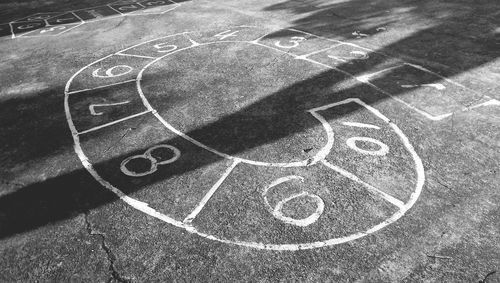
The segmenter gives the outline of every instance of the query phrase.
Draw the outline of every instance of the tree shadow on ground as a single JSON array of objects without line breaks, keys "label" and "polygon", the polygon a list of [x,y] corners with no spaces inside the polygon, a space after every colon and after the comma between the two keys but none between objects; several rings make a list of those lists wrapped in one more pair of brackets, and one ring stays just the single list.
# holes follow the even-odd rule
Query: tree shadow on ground
[{"label": "tree shadow on ground", "polygon": [[[455,13],[460,6],[467,6],[455,0],[450,8],[447,4],[439,10],[428,1],[420,4],[416,2],[372,1],[373,5],[366,6],[365,1],[353,0],[323,7],[317,12],[311,8],[313,14],[298,21],[295,28],[333,38],[347,38],[357,21],[364,20],[364,25],[357,24],[361,33],[370,31],[383,24],[389,25],[398,22],[393,19],[378,20],[376,24],[371,23],[383,13],[377,9],[397,9],[406,11],[398,16],[421,14],[435,15],[437,23],[388,44],[378,51],[386,53],[397,53],[401,50],[408,50],[402,55],[414,58],[424,58],[450,67],[440,73],[445,76],[453,76],[494,61],[500,55],[497,47],[498,33],[489,29],[475,35],[479,38],[467,41],[462,38],[475,34],[464,32],[462,24],[450,27],[450,23],[474,21],[483,12],[485,17],[491,17],[493,9],[500,4],[493,1],[479,1],[476,7],[468,7]],[[271,123],[275,121],[294,121],[297,112],[354,97],[362,99],[370,105],[389,98],[366,84],[357,83],[346,89],[335,89],[336,85],[348,79],[336,70],[327,70],[304,81],[300,81],[233,113],[228,114],[214,122],[185,134],[195,137],[207,136],[228,149],[228,154],[237,154],[251,148],[256,148],[318,124],[308,121],[291,125],[284,122]],[[109,203],[117,198],[97,184],[83,168],[26,186],[0,198],[0,239],[36,228]],[[48,145],[40,152],[26,153],[23,158],[8,163],[27,163],[34,156],[41,158],[56,154],[62,148],[68,149],[71,144],[71,139],[64,121],[62,109],[58,109],[59,116],[42,112],[39,121],[28,127],[18,124],[16,130],[11,132],[7,146],[1,151],[8,152],[14,150],[27,133],[43,133],[42,137]],[[127,189],[127,193],[136,192],[151,184],[197,169],[222,159],[217,157],[199,162],[185,163],[171,172],[165,171]],[[29,101],[15,100],[1,103],[6,116],[14,115],[20,108],[38,105],[43,101],[35,98]],[[289,9],[302,14],[304,5],[311,5],[317,2],[288,1],[267,9]],[[118,166],[126,157],[144,152],[147,147],[110,158],[96,167]],[[366,72],[383,63],[385,59],[378,59],[366,69],[353,69],[351,62],[339,64],[338,69],[347,69],[351,74],[356,75]],[[263,110],[268,114],[252,121],[252,133],[240,130],[248,128],[249,118]],[[406,94],[407,89],[394,89],[391,94],[396,97]],[[390,72],[370,82],[375,85],[391,76]],[[350,10],[351,17],[331,17],[332,13],[342,13]],[[161,142],[168,144],[180,143],[183,138],[179,137]],[[427,78],[424,83],[439,82],[439,77]],[[37,138],[32,137],[29,144],[22,147],[36,146]],[[475,52],[473,58],[463,58],[464,52]],[[357,111],[358,107],[350,107],[347,112]],[[448,20],[441,18],[441,14],[449,14]],[[278,33],[268,37],[277,39]],[[341,79],[331,79],[340,75]],[[403,9],[408,6],[417,8]],[[443,34],[449,34],[443,40]]]}]

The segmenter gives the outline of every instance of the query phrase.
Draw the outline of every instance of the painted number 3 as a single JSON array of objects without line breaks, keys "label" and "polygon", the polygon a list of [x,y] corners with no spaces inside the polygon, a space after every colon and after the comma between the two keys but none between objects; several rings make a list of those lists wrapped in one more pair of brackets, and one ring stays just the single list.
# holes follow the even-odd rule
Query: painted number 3
[{"label": "painted number 3", "polygon": [[[169,164],[174,162],[181,156],[180,150],[173,146],[169,145],[158,145],[150,148],[146,150],[144,154],[131,156],[123,160],[120,166],[121,170],[125,175],[133,177],[139,177],[148,175],[153,173],[157,171],[157,166]],[[129,168],[132,162],[143,162],[149,162],[149,169],[141,172],[136,172]],[[163,160],[159,160],[160,158],[153,156],[155,152],[159,154],[161,150],[162,151],[168,150],[173,155],[169,159]]]}]

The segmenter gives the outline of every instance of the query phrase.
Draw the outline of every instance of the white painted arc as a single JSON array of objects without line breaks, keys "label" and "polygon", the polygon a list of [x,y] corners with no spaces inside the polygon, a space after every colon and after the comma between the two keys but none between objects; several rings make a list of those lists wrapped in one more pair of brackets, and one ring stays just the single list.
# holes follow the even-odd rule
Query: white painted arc
[{"label": "white painted arc", "polygon": [[[327,240],[308,243],[280,244],[266,244],[258,242],[236,241],[220,238],[214,236],[198,230],[190,225],[185,224],[161,213],[148,206],[148,204],[129,197],[99,176],[90,163],[81,148],[78,134],[72,120],[68,101],[69,93],[68,91],[72,81],[76,76],[89,66],[113,55],[109,55],[90,64],[82,68],[69,79],[65,88],[65,98],[64,102],[67,121],[75,143],[74,148],[76,153],[87,170],[100,184],[114,193],[125,202],[136,209],[151,216],[170,224],[196,234],[207,239],[235,245],[260,249],[287,251],[292,251],[310,249],[334,245],[348,242],[360,238],[377,231],[398,220],[409,208],[413,206],[421,193],[425,180],[424,170],[422,162],[407,138],[398,127],[377,111],[391,126],[402,140],[406,148],[410,153],[415,163],[415,167],[417,174],[417,182],[415,190],[411,195],[409,201],[404,205],[404,209],[401,209],[383,222],[369,229],[346,236]],[[338,105],[352,102],[356,102],[362,105],[367,105],[358,99],[354,98],[329,105]],[[319,107],[308,112],[314,113],[326,107]],[[157,114],[151,107],[152,113]],[[316,61],[307,60],[314,63]],[[321,65],[325,64],[317,63]]]},{"label": "white painted arc", "polygon": [[[141,86],[142,77],[144,72],[148,67],[167,56],[174,54],[193,47],[193,46],[177,49],[161,57],[159,57],[145,65],[145,66],[138,74],[136,81],[137,90],[144,105],[147,109],[150,109],[160,122],[171,131],[183,138],[200,147],[225,158],[233,160],[235,157],[219,151],[213,148],[209,147],[178,130],[164,119],[151,105],[143,93]],[[295,162],[281,163],[256,161],[242,158],[236,158],[244,163],[260,166],[287,167],[296,167],[309,166],[313,165],[326,156],[330,152],[333,145],[333,131],[328,122],[324,120],[321,116],[310,111],[314,117],[320,121],[326,132],[328,139],[326,145],[321,148],[314,157],[309,159]],[[195,45],[208,45],[222,43],[236,43],[240,41],[219,41],[217,42],[211,42]],[[280,51],[279,49],[271,48]],[[260,43],[255,45],[261,45]],[[262,45],[268,48],[268,46]]]}]

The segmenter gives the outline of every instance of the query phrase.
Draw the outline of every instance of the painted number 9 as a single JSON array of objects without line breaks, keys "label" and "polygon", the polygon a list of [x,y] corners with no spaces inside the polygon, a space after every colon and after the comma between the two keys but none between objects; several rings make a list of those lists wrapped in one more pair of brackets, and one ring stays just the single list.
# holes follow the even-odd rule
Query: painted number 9
[{"label": "painted number 9", "polygon": [[[324,201],[318,196],[314,194],[307,192],[303,191],[299,193],[290,196],[277,202],[277,203],[273,208],[270,204],[268,200],[267,195],[270,189],[276,186],[286,182],[297,180],[303,182],[304,178],[299,176],[293,175],[283,177],[276,180],[268,186],[262,191],[262,195],[266,206],[270,213],[276,218],[286,223],[298,226],[303,227],[307,226],[317,221],[323,212],[324,210]],[[309,198],[315,202],[316,206],[316,210],[309,216],[305,218],[300,219],[296,219],[289,217],[285,216],[282,211],[283,208],[286,203],[298,198],[305,198],[305,197]]]}]

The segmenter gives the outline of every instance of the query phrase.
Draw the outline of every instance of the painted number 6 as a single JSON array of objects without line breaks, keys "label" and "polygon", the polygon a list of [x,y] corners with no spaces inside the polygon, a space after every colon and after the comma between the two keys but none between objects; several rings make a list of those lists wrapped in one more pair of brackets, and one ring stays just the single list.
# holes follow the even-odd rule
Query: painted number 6
[{"label": "painted number 6", "polygon": [[[324,210],[324,201],[318,196],[314,194],[307,192],[303,191],[299,193],[290,196],[286,198],[281,200],[273,208],[270,204],[267,197],[268,191],[272,188],[283,183],[295,180],[304,181],[304,178],[299,176],[293,175],[288,176],[284,177],[278,179],[273,182],[263,190],[262,195],[266,206],[271,214],[276,218],[286,223],[298,226],[303,227],[307,226],[317,221],[323,212]],[[301,219],[296,219],[289,217],[285,216],[282,211],[284,205],[288,202],[298,198],[303,198],[307,197],[313,200],[316,204],[316,210],[309,216],[305,218]]]}]

